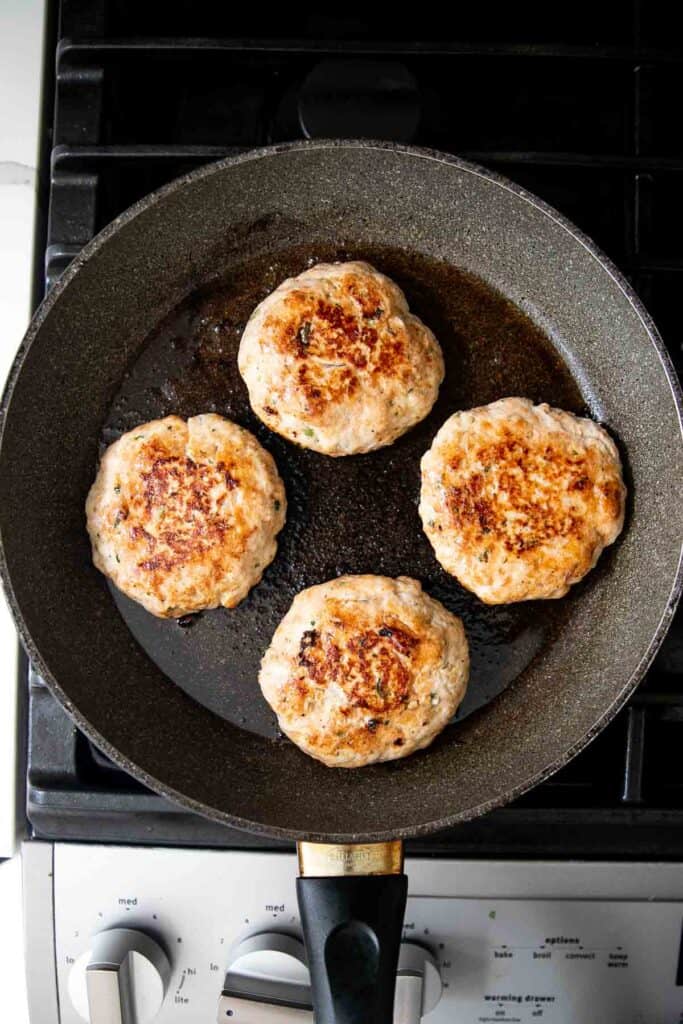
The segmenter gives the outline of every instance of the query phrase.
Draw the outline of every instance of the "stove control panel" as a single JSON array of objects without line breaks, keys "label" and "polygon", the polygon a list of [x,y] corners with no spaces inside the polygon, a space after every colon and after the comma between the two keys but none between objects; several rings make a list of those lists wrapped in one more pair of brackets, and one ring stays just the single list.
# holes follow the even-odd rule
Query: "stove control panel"
[{"label": "stove control panel", "polygon": [[171,972],[169,961],[162,947],[142,931],[114,927],[98,932],[93,936],[92,948],[86,950],[73,966],[68,976],[68,990],[70,1001],[82,1019],[90,1022],[134,1021],[138,1024],[147,1024],[155,1019],[162,1008]]},{"label": "stove control panel", "polygon": [[[396,1022],[479,1024],[586,1024],[683,1024],[683,867],[675,865],[519,864],[408,860],[409,894],[396,992]],[[295,856],[279,853],[44,845],[52,850],[54,941],[60,1024],[82,1024],[94,999],[105,1003],[126,988],[126,972],[138,980],[131,986],[141,1000],[139,1019],[168,1024],[220,1021],[224,1024],[312,1021],[310,990],[295,894]]]},{"label": "stove control panel", "polygon": [[284,932],[262,932],[244,939],[235,948],[225,977],[223,990],[218,1006],[218,1021],[240,1022],[247,1024],[283,1020],[313,1022],[309,976],[303,942]]},{"label": "stove control panel", "polygon": [[[218,1022],[231,1020],[245,1024],[266,1024],[280,1020],[313,1022],[313,1013],[310,983],[303,943],[285,932],[263,932],[242,940],[235,949],[226,976],[218,1010]],[[394,1024],[417,1024],[434,1009],[443,992],[437,962],[427,947],[404,940],[401,946],[396,982]]]}]

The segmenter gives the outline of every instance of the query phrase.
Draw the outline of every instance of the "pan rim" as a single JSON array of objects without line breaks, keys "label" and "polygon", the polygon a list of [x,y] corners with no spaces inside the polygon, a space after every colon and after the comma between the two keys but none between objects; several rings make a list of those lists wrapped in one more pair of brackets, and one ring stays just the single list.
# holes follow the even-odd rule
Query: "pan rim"
[{"label": "pan rim", "polygon": [[[623,274],[591,239],[555,209],[504,176],[456,156],[434,150],[375,140],[318,140],[287,143],[252,150],[199,167],[144,197],[124,211],[93,238],[74,259],[35,312],[12,364],[0,403],[0,450],[15,385],[30,347],[58,299],[80,270],[119,229],[175,191],[229,167],[298,150],[355,149],[383,150],[452,165],[464,172],[483,178],[509,192],[538,210],[561,227],[582,246],[615,283],[638,317],[659,359],[674,401],[680,432],[683,437],[683,394],[669,354],[650,315]],[[409,827],[375,831],[354,835],[349,833],[307,832],[252,821],[204,804],[169,786],[135,765],[108,742],[77,709],[44,663],[27,626],[15,595],[6,561],[2,536],[0,531],[0,575],[19,636],[25,649],[51,690],[81,730],[115,763],[156,792],[189,810],[229,826],[255,834],[279,839],[351,843],[359,840],[376,842],[427,835],[478,817],[513,800],[554,773],[588,745],[622,708],[650,665],[665,636],[683,589],[683,547],[680,552],[671,588],[658,623],[648,646],[621,692],[583,737],[550,764],[507,791],[490,798],[473,808]]]}]

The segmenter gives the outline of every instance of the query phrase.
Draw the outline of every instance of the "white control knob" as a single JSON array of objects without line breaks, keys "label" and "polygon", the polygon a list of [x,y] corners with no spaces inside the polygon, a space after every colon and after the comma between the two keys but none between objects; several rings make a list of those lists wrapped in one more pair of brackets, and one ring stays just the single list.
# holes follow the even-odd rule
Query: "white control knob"
[{"label": "white control knob", "polygon": [[92,947],[76,961],[69,975],[68,988],[73,1006],[82,1019],[93,1024],[144,1024],[153,1020],[160,1010],[171,975],[171,968],[167,956],[159,944],[142,932],[123,928],[104,931],[95,935]]},{"label": "white control knob", "polygon": [[223,993],[220,999],[217,1020],[224,1024],[228,1016],[237,1024],[267,1024],[279,1022],[313,1022],[309,976],[303,943],[284,933],[268,932],[252,936],[241,942],[233,952],[231,963],[225,978]]},{"label": "white control knob", "polygon": [[429,950],[415,943],[401,942],[395,994],[394,1024],[417,1024],[432,1011],[441,999],[442,991],[442,981],[436,962]]}]

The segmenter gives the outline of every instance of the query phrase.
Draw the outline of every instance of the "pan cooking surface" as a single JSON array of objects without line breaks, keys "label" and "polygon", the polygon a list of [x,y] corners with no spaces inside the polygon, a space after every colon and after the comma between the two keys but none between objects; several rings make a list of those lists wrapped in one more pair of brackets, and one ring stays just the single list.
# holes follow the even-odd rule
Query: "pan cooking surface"
[{"label": "pan cooking surface", "polygon": [[[371,143],[325,142],[260,152],[204,168],[124,215],[82,254],[51,293],[29,331],[6,395],[0,453],[2,566],[27,650],[79,726],[125,770],[187,808],[271,836],[329,842],[377,841],[437,831],[502,804],[565,762],[610,719],[640,679],[666,628],[679,588],[681,454],[678,392],[658,338],[626,281],[570,226],[509,184],[452,158]],[[517,392],[580,410],[581,396],[547,340],[503,300],[469,278],[407,254],[416,249],[485,275],[547,323],[580,380],[591,409],[603,416],[628,452],[632,501],[625,535],[567,600],[495,610],[481,606],[439,571],[417,521],[418,459],[452,409]],[[82,504],[95,470],[96,441],[107,419],[104,441],[150,417],[204,411],[213,407],[253,428],[275,454],[289,490],[290,514],[277,560],[247,601],[233,612],[206,613],[187,629],[125,609],[121,618],[101,575],[90,564]],[[259,658],[295,591],[338,570],[412,573],[465,619],[473,648],[473,675],[466,717],[415,757],[353,773],[329,770],[277,736],[255,682]],[[368,258],[404,284],[413,307],[433,326],[445,348],[449,372],[437,408],[429,420],[389,449],[367,456],[334,461],[295,450],[252,421],[234,363],[238,331],[258,298],[311,260],[343,256]],[[211,278],[213,285],[167,317],[173,305]],[[471,709],[516,676],[526,669],[479,713]],[[387,243],[401,252],[365,248]]]},{"label": "pan cooking surface", "polygon": [[[347,245],[271,251],[230,268],[180,303],[147,339],[115,398],[102,434],[103,447],[144,421],[174,413],[183,417],[215,411],[250,429],[275,458],[287,490],[288,514],[276,557],[261,581],[235,610],[219,609],[179,621],[156,619],[112,587],[113,596],[133,635],[165,674],[199,702],[237,726],[270,738],[279,736],[275,719],[256,685],[260,658],[297,591],[345,572],[416,576],[430,594],[463,619],[470,643],[472,664],[469,690],[457,717],[461,720],[507,687],[551,640],[566,619],[573,596],[558,602],[533,602],[505,607],[485,607],[440,568],[422,531],[417,511],[420,460],[443,421],[456,410],[486,403],[507,395],[520,395],[583,414],[588,410],[580,389],[546,335],[513,304],[474,276],[432,259],[386,248]],[[391,446],[366,455],[334,459],[295,447],[264,427],[250,410],[246,389],[237,370],[236,358],[241,332],[254,306],[282,281],[316,262],[365,258],[403,287],[411,308],[434,330],[445,355],[446,376],[431,416]]]}]

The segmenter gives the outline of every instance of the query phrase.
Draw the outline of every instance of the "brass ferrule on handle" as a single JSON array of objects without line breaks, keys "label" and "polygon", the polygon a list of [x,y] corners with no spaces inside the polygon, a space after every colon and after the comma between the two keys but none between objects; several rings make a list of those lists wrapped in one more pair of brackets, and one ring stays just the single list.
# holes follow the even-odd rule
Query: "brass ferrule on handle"
[{"label": "brass ferrule on handle", "polygon": [[297,847],[300,875],[304,877],[329,877],[385,875],[401,875],[403,870],[403,845],[401,841],[363,844],[328,844],[305,842],[298,843]]}]

